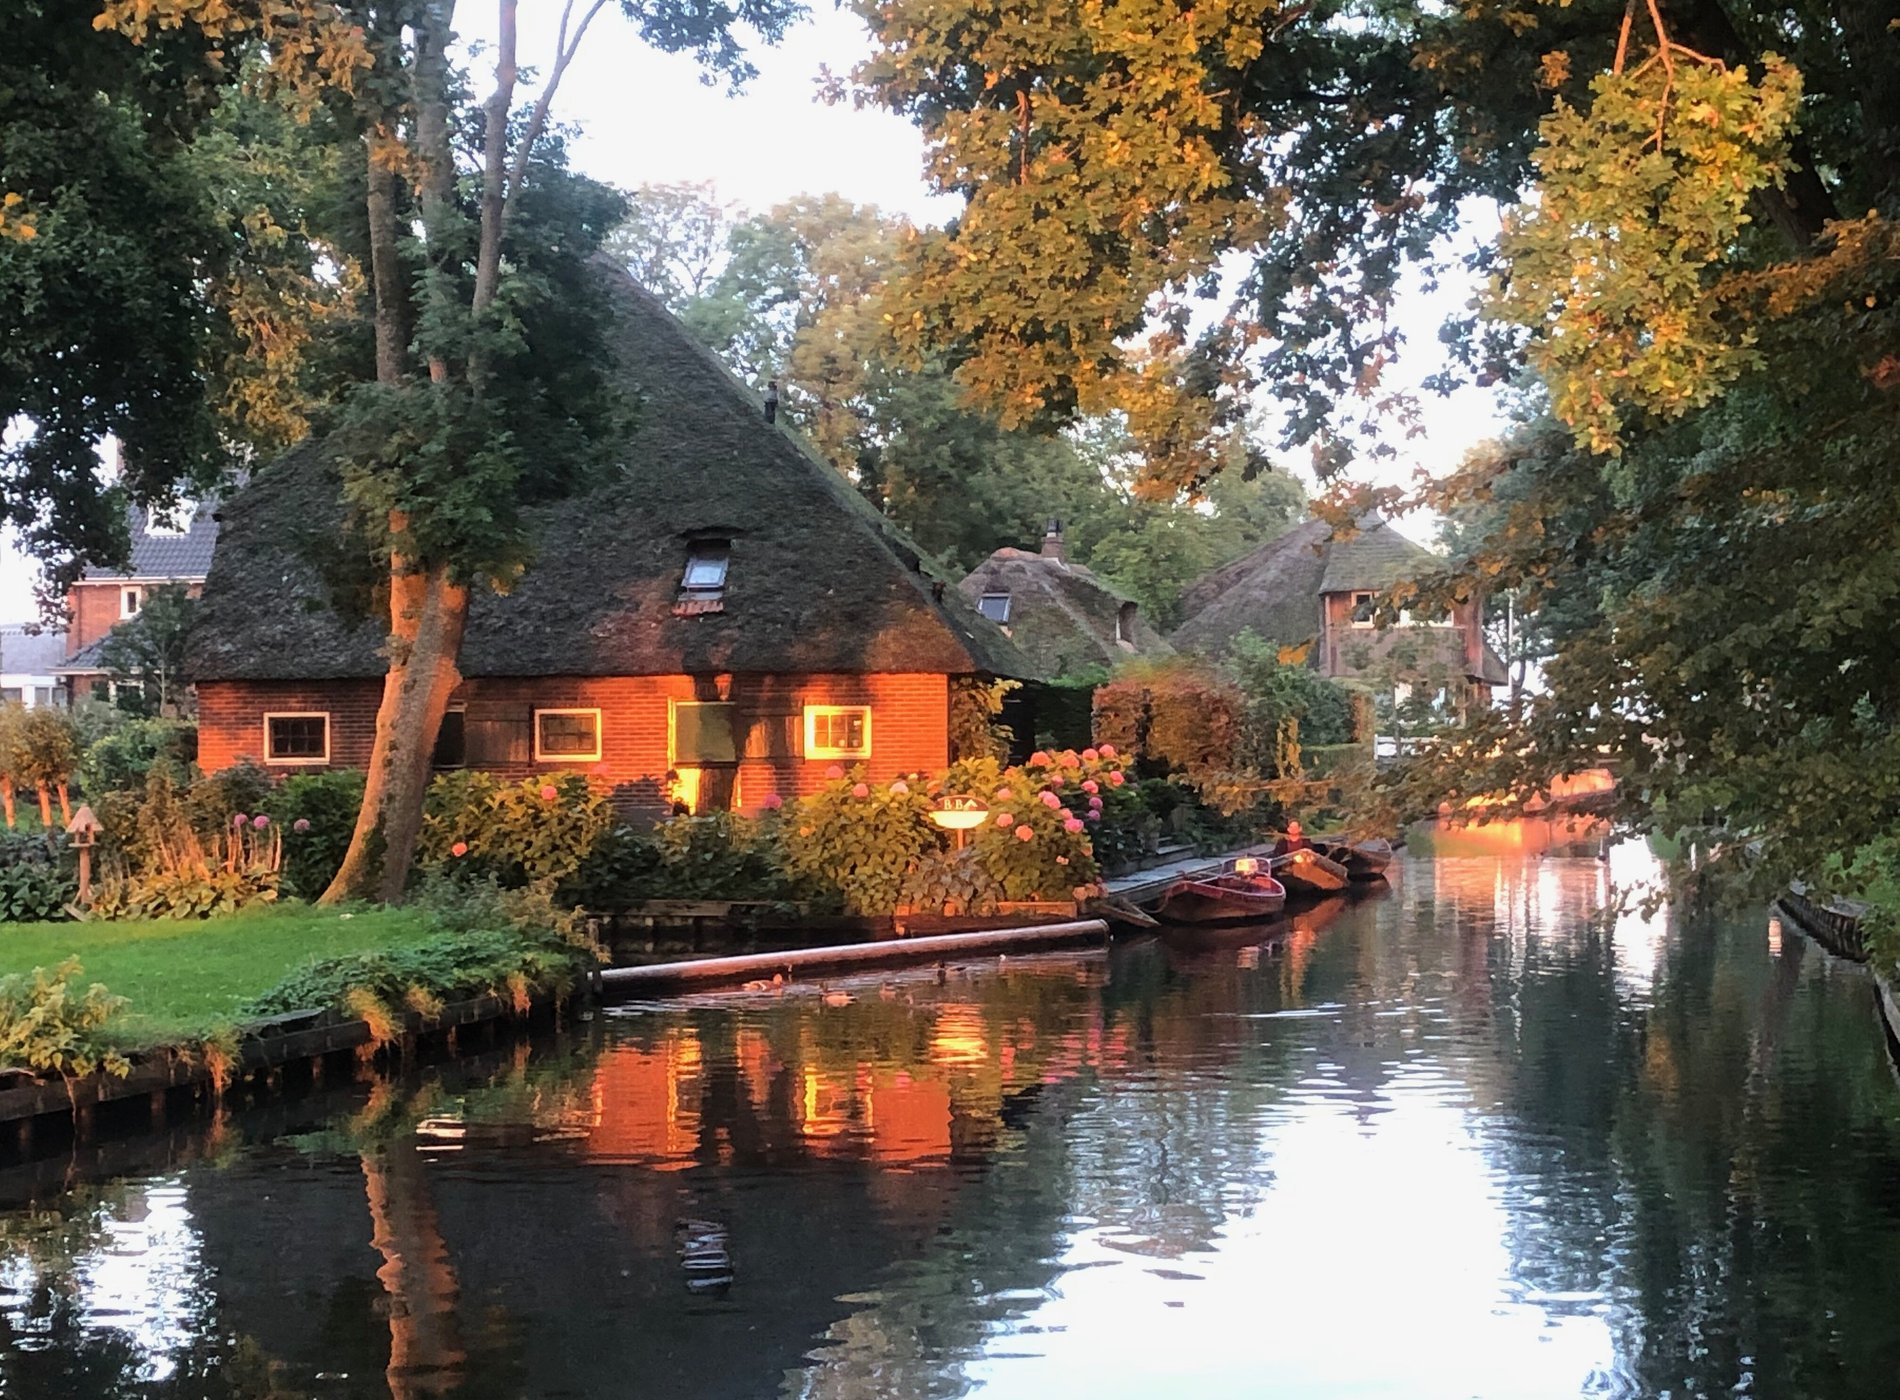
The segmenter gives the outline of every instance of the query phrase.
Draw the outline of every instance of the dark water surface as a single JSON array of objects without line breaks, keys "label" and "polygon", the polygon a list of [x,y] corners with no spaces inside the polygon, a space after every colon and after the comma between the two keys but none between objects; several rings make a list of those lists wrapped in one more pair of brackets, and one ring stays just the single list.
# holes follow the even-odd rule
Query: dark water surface
[{"label": "dark water surface", "polygon": [[1645,856],[1621,849],[1614,860],[1409,860],[1388,897],[1300,919],[1284,946],[1177,953],[1150,941],[1096,956],[1056,956],[614,1011],[562,1037],[383,1084],[341,1085],[291,1107],[115,1148],[121,1174],[24,1206],[24,1168],[0,1177],[0,1396],[298,1396],[1061,1397],[1741,1395],[1843,1399],[1900,1392],[1900,1103],[1861,973],[1759,918],[1600,917],[1613,879],[1648,875]]}]

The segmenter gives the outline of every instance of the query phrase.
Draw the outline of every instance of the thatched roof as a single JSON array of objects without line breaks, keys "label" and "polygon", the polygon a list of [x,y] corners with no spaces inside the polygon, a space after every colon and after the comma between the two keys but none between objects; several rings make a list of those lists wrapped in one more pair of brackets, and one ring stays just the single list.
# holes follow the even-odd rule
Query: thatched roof
[{"label": "thatched roof", "polygon": [[[1023,655],[844,480],[784,427],[765,423],[761,401],[697,343],[662,305],[617,269],[602,268],[603,293],[618,303],[616,350],[639,413],[617,481],[539,515],[536,563],[507,597],[477,596],[460,661],[466,676],[705,674],[728,672],[911,672],[1019,676],[1033,673]],[[222,536],[193,634],[191,658],[194,680],[332,679],[381,675],[384,623],[339,613],[325,578],[337,577],[342,515],[335,467],[315,443],[298,449],[266,470],[224,506]],[[701,613],[680,605],[689,540],[728,538],[731,551],[722,610]]]},{"label": "thatched roof", "polygon": [[[1010,604],[1005,629],[1046,680],[1076,675],[1098,666],[1112,667],[1132,656],[1172,655],[1174,649],[1137,611],[1134,604],[1085,567],[1062,558],[1058,536],[1054,547],[1038,552],[1014,548],[998,549],[958,585],[971,604],[976,605],[984,595],[1007,595]],[[1123,607],[1131,610],[1127,641],[1119,640]]]}]

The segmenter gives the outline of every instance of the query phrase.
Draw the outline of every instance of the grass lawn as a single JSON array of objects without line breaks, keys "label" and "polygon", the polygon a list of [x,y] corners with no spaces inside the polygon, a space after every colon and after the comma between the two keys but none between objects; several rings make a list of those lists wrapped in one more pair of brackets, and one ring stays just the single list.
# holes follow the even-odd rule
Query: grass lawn
[{"label": "grass lawn", "polygon": [[340,955],[413,945],[440,931],[420,914],[380,909],[348,913],[290,904],[213,920],[24,924],[0,927],[0,976],[53,965],[76,954],[83,964],[80,986],[96,982],[130,1000],[114,1037],[129,1047],[202,1037],[232,1024],[241,1005],[278,984],[289,971],[309,961]]}]

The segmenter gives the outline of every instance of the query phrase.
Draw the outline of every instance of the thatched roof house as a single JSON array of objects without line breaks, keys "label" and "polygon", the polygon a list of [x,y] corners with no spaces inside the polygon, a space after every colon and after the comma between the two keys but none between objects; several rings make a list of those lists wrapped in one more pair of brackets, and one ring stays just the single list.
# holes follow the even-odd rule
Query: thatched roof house
[{"label": "thatched roof house", "polygon": [[1325,521],[1308,521],[1198,580],[1183,595],[1184,620],[1171,638],[1179,648],[1219,656],[1244,630],[1288,648],[1310,643],[1309,663],[1329,676],[1411,688],[1465,689],[1467,697],[1488,704],[1490,687],[1507,682],[1504,665],[1484,640],[1477,603],[1458,606],[1450,617],[1433,621],[1404,619],[1396,627],[1376,628],[1372,617],[1380,595],[1395,584],[1438,570],[1443,562],[1375,516],[1362,518],[1351,538],[1336,538]]},{"label": "thatched roof house", "polygon": [[1089,569],[1068,559],[1060,522],[1051,519],[1039,552],[1002,547],[967,575],[959,585],[966,599],[988,618],[999,624],[1037,669],[1040,679],[1074,676],[1098,667],[1111,668],[1132,656],[1173,655],[1173,647],[1139,614],[1138,605],[1112,588]]},{"label": "thatched roof house", "polygon": [[[818,781],[831,762],[868,762],[875,774],[938,766],[947,760],[948,693],[952,677],[1024,676],[1033,670],[1022,654],[853,489],[785,427],[654,299],[619,272],[602,272],[617,307],[616,351],[639,410],[616,481],[539,517],[537,563],[508,595],[477,597],[459,663],[464,676],[437,759],[516,773],[577,766],[613,789],[626,807],[662,810],[673,801],[750,808]],[[210,769],[250,756],[270,765],[357,765],[366,762],[383,672],[384,623],[332,605],[342,513],[335,470],[318,444],[299,449],[265,471],[223,508],[223,535],[193,636],[192,671],[201,699],[201,761]]]}]

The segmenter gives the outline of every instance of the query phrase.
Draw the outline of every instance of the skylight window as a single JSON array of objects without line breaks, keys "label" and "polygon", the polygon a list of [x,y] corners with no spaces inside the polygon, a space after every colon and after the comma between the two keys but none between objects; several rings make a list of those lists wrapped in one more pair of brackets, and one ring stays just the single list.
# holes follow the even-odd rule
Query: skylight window
[{"label": "skylight window", "polygon": [[726,540],[693,542],[690,546],[682,584],[683,595],[689,599],[715,599],[722,596],[726,585],[731,545]]},{"label": "skylight window", "polygon": [[980,598],[978,607],[980,614],[999,624],[1005,624],[1009,621],[1011,604],[1011,595],[1007,593],[985,593]]}]

